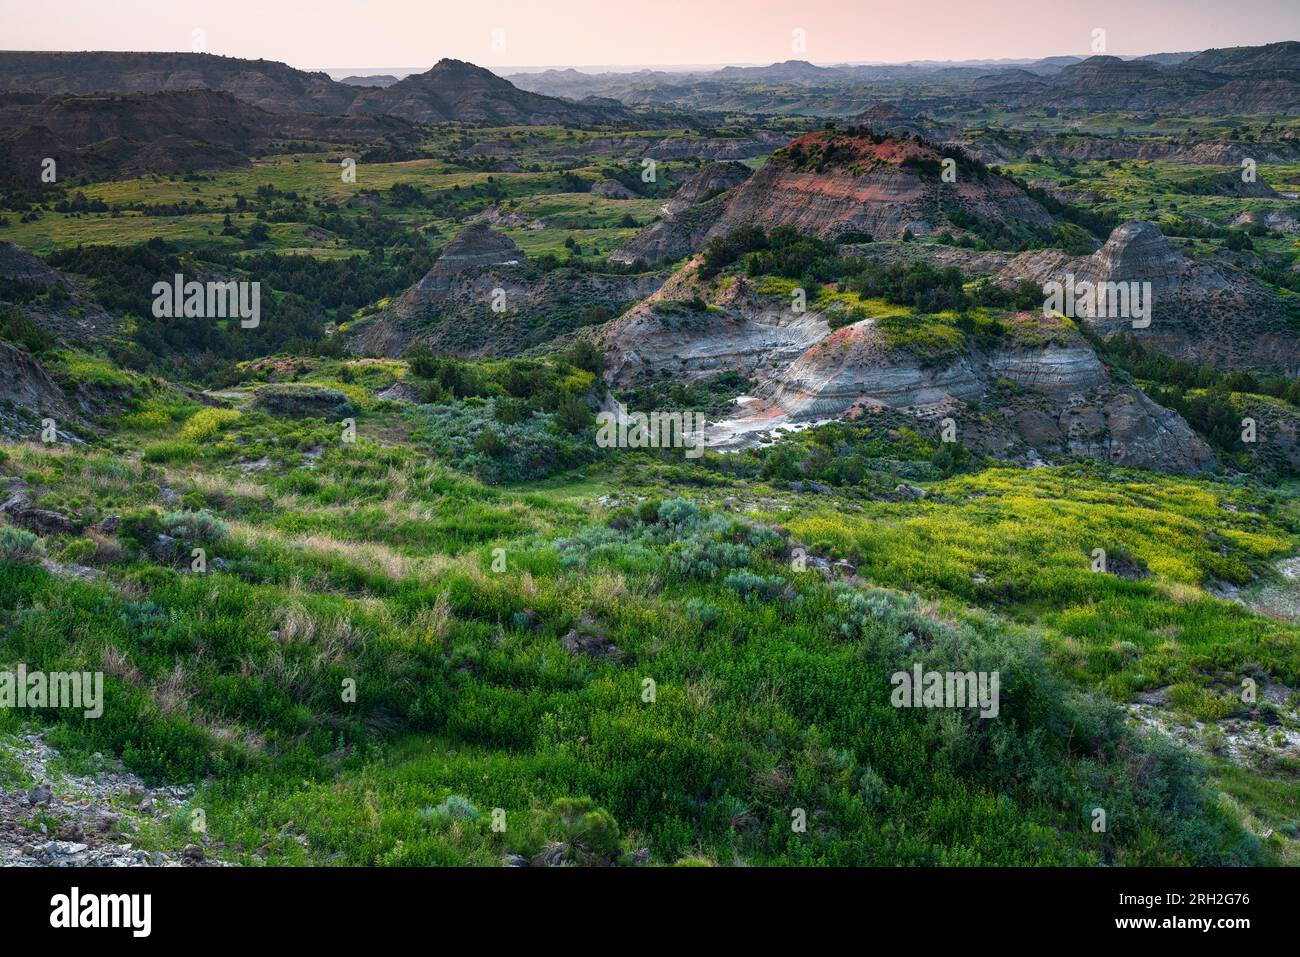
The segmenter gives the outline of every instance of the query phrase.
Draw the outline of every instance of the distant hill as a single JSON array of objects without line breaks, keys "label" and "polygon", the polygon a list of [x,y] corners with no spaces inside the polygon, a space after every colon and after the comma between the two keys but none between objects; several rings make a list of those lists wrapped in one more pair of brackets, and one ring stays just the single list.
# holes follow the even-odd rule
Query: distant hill
[{"label": "distant hill", "polygon": [[55,158],[60,177],[102,178],[147,172],[170,173],[247,164],[250,152],[275,140],[311,140],[334,143],[399,143],[414,137],[414,126],[392,117],[274,114],[225,93],[199,89],[155,94],[110,94],[76,95],[0,94],[0,182],[36,182],[44,157]]},{"label": "distant hill", "polygon": [[309,73],[272,60],[250,60],[195,53],[78,52],[80,53],[0,51],[0,89],[56,93],[154,93],[201,89],[226,92],[271,112],[307,112],[343,114],[356,95],[356,89],[336,82],[323,73]]},{"label": "distant hill", "polygon": [[355,113],[385,113],[421,123],[433,123],[450,121],[487,123],[500,125],[529,124],[594,125],[632,121],[636,115],[626,107],[609,101],[593,104],[579,103],[521,90],[512,83],[478,66],[459,60],[443,59],[425,73],[413,75],[384,88],[367,91],[358,96],[349,111]]},{"label": "distant hill", "polygon": [[381,88],[390,86],[398,82],[399,78],[393,75],[383,74],[379,75],[362,76],[356,75],[343,77],[339,82],[347,85],[370,88],[374,87]]},{"label": "distant hill", "polygon": [[778,81],[814,82],[822,80],[837,72],[829,68],[818,66],[803,60],[788,60],[783,62],[761,67],[724,67],[714,75],[719,79],[734,79]]},{"label": "distant hill", "polygon": [[394,77],[351,77],[349,82],[335,82],[327,74],[302,71],[275,61],[242,59],[190,53],[43,53],[0,51],[0,90],[40,93],[158,93],[197,90],[224,92],[272,113],[316,113],[336,116],[387,114],[418,123],[457,122],[475,123],[595,125],[629,123],[639,118],[632,110],[614,101],[579,103],[525,91],[485,69],[462,61],[443,59],[427,72],[398,80]]},{"label": "distant hill", "polygon": [[1065,66],[1052,75],[1033,75],[1023,71],[996,71],[974,81],[972,94],[983,102],[1014,108],[1044,107],[1068,110],[1097,110],[1184,111],[1192,113],[1300,114],[1300,73],[1296,52],[1300,44],[1286,43],[1224,51],[1209,51],[1191,56],[1165,55],[1129,60],[1099,54]]},{"label": "distant hill", "polygon": [[1199,114],[1218,113],[1292,115],[1300,114],[1300,42],[1288,41],[1264,45],[1192,52],[1158,53],[1131,59],[1109,56],[1052,56],[1033,61],[881,64],[821,66],[798,59],[767,65],[681,73],[654,72],[586,74],[567,69],[511,77],[526,89],[552,95],[613,97],[625,104],[699,110],[849,116],[857,111],[846,104],[881,96],[910,109],[931,112],[946,106],[961,108],[982,104],[1012,108],[1049,108],[1071,110],[1182,111]]},{"label": "distant hill", "polygon": [[1187,68],[1222,73],[1259,73],[1280,71],[1300,74],[1300,41],[1285,41],[1265,45],[1208,50],[1189,57],[1183,63]]},{"label": "distant hill", "polygon": [[1154,62],[1166,66],[1182,63],[1197,55],[1195,51],[1189,52],[1165,53],[1152,54],[1136,58],[1140,60]]}]

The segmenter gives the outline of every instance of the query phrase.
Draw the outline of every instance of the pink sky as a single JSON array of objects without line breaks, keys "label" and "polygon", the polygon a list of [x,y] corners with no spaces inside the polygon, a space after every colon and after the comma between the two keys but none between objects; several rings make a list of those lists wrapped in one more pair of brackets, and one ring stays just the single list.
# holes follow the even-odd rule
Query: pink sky
[{"label": "pink sky", "polygon": [[[193,30],[204,30],[208,53],[282,60],[299,67],[421,67],[447,55],[492,67],[535,65],[764,63],[792,58],[820,62],[1003,58],[1090,53],[1094,28],[1106,30],[1107,53],[1134,55],[1300,39],[1300,0],[797,0],[425,0],[386,0],[289,2],[270,0],[61,0],[56,7],[27,0],[0,0],[0,48],[58,50],[190,50]],[[794,30],[804,30],[806,50],[793,48]],[[504,49],[493,48],[494,30],[504,31]]]}]

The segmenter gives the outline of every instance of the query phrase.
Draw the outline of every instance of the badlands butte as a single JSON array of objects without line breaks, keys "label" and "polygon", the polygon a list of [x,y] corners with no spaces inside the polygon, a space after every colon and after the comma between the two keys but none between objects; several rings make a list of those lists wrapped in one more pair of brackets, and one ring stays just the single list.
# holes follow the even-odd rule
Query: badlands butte
[{"label": "badlands butte", "polygon": [[[939,322],[920,339],[903,334],[889,304],[853,304],[817,284],[808,289],[728,270],[702,278],[700,252],[739,232],[782,229],[836,244],[835,255],[849,261],[906,258],[916,264],[932,249],[916,240],[969,235],[972,229],[1048,243],[1064,222],[1017,184],[951,146],[953,181],[943,180],[944,148],[911,135],[900,138],[861,127],[805,133],[776,151],[756,173],[738,162],[710,162],[680,185],[658,219],[608,256],[612,264],[644,266],[682,260],[666,278],[641,272],[620,276],[586,275],[563,282],[564,295],[634,306],[587,334],[607,355],[606,383],[618,390],[663,380],[692,384],[733,372],[754,383],[735,411],[708,431],[709,447],[725,450],[770,439],[776,427],[849,418],[889,408],[915,416],[928,432],[950,417],[973,449],[1021,463],[1061,454],[1100,458],[1113,464],[1185,472],[1211,469],[1216,457],[1176,411],[1161,407],[1124,376],[1115,377],[1096,353],[1092,338],[1127,336],[1165,356],[1230,372],[1254,371],[1294,378],[1300,371],[1300,335],[1291,298],[1231,264],[1191,260],[1148,221],[1119,224],[1089,255],[1049,247],[1018,254],[943,249],[939,260],[984,287],[1007,294],[1048,284],[1072,282],[1146,290],[1150,314],[1145,319],[1100,308],[1073,320],[1039,306],[1007,312],[994,340]],[[480,222],[461,231],[423,278],[359,335],[359,348],[397,356],[416,342],[470,356],[511,355],[541,336],[555,336],[554,301],[561,287],[552,276],[531,274],[526,255],[509,237]],[[504,290],[510,314],[475,333],[472,317],[496,290]],[[1296,463],[1294,422],[1282,424],[1287,460]],[[535,332],[519,336],[521,321]]]},{"label": "badlands butte", "polygon": [[[185,53],[0,51],[0,668],[103,673],[103,717],[0,708],[0,865],[662,866],[667,865],[1083,866],[1300,865],[1300,41],[1246,47],[957,63],[812,64],[614,73],[566,68],[509,76],[433,54],[429,70],[311,71],[272,61]],[[891,703],[892,674],[999,673],[997,716]],[[182,310],[155,310],[156,286],[201,292]],[[619,413],[692,430],[607,429]],[[211,308],[227,289],[258,316]]]}]

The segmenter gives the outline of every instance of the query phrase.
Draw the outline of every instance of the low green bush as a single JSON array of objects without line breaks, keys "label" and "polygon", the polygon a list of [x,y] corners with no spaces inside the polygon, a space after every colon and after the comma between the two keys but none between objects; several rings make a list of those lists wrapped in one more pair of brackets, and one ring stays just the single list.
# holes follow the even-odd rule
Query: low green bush
[{"label": "low green bush", "polygon": [[38,561],[45,556],[45,549],[43,544],[33,532],[8,525],[0,525],[0,560],[16,562],[31,562]]}]

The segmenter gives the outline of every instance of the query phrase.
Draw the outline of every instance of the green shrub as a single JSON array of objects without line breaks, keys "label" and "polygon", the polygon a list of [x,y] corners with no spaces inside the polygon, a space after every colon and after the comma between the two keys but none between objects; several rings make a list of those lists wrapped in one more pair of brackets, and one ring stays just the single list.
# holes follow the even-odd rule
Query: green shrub
[{"label": "green shrub", "polygon": [[507,447],[496,431],[488,430],[479,434],[474,441],[474,446],[477,451],[485,455],[494,456],[501,454]]},{"label": "green shrub", "polygon": [[574,851],[580,863],[587,864],[607,863],[617,858],[621,851],[619,827],[614,817],[606,810],[596,807],[591,799],[562,798],[555,801],[552,810],[552,815],[565,841]]},{"label": "green shrub", "polygon": [[729,574],[724,581],[725,586],[732,589],[741,597],[747,600],[774,600],[783,593],[787,585],[786,581],[779,576],[764,577],[748,570],[741,570]]},{"label": "green shrub", "polygon": [[593,343],[588,340],[577,340],[567,353],[566,358],[570,363],[578,368],[592,373],[598,376],[604,371],[606,363],[603,352]]},{"label": "green shrub", "polygon": [[[590,437],[573,436],[554,426],[555,416],[549,413],[534,413],[518,423],[506,424],[494,412],[501,399],[471,400],[451,401],[437,406],[422,406],[415,415],[420,416],[415,433],[417,441],[426,444],[451,467],[490,483],[515,482],[540,479],[594,461],[601,451]],[[495,435],[497,439],[483,438],[488,433]]]},{"label": "green shrub", "polygon": [[1168,692],[1168,700],[1172,705],[1202,721],[1217,721],[1227,716],[1232,710],[1232,702],[1215,694],[1208,689],[1184,682],[1173,685]]},{"label": "green shrub", "polygon": [[228,535],[228,527],[225,522],[205,510],[194,512],[186,511],[170,512],[161,517],[161,526],[164,533],[183,542],[193,545],[215,545],[225,540]]},{"label": "green shrub", "polygon": [[83,563],[95,555],[98,547],[96,542],[92,539],[86,538],[79,538],[68,542],[60,552],[60,559],[66,562],[77,564]]},{"label": "green shrub", "polygon": [[467,798],[460,795],[452,794],[437,806],[430,809],[430,816],[435,817],[474,821],[478,820],[482,815],[478,808]]},{"label": "green shrub", "polygon": [[162,530],[160,514],[156,509],[146,507],[131,510],[120,517],[119,528],[119,539],[142,549],[149,547],[155,541],[157,536]]},{"label": "green shrub", "polygon": [[496,401],[494,411],[496,420],[504,424],[517,424],[527,420],[529,413],[527,404],[520,399],[510,398],[503,398]]},{"label": "green shrub", "polygon": [[45,551],[43,544],[33,532],[11,526],[0,526],[0,560],[15,562],[34,562],[44,557]]},{"label": "green shrub", "polygon": [[181,439],[158,442],[145,448],[142,457],[145,462],[176,465],[189,463],[198,459],[201,453],[200,446],[195,442]]},{"label": "green shrub", "polygon": [[576,434],[590,430],[594,422],[594,415],[585,400],[575,395],[566,395],[560,402],[554,414],[555,422],[558,428],[570,434]]},{"label": "green shrub", "polygon": [[202,442],[215,438],[225,426],[231,424],[240,418],[241,413],[233,409],[213,408],[206,408],[197,412],[187,420],[180,433],[181,439],[193,442]]},{"label": "green shrub", "polygon": [[14,343],[34,354],[39,354],[52,348],[55,344],[55,340],[30,318],[17,306],[12,306],[0,311],[0,339]]},{"label": "green shrub", "polygon": [[682,498],[676,498],[664,502],[658,506],[657,515],[657,520],[663,524],[683,529],[688,529],[696,527],[700,518],[700,512],[699,507],[689,500]]}]

